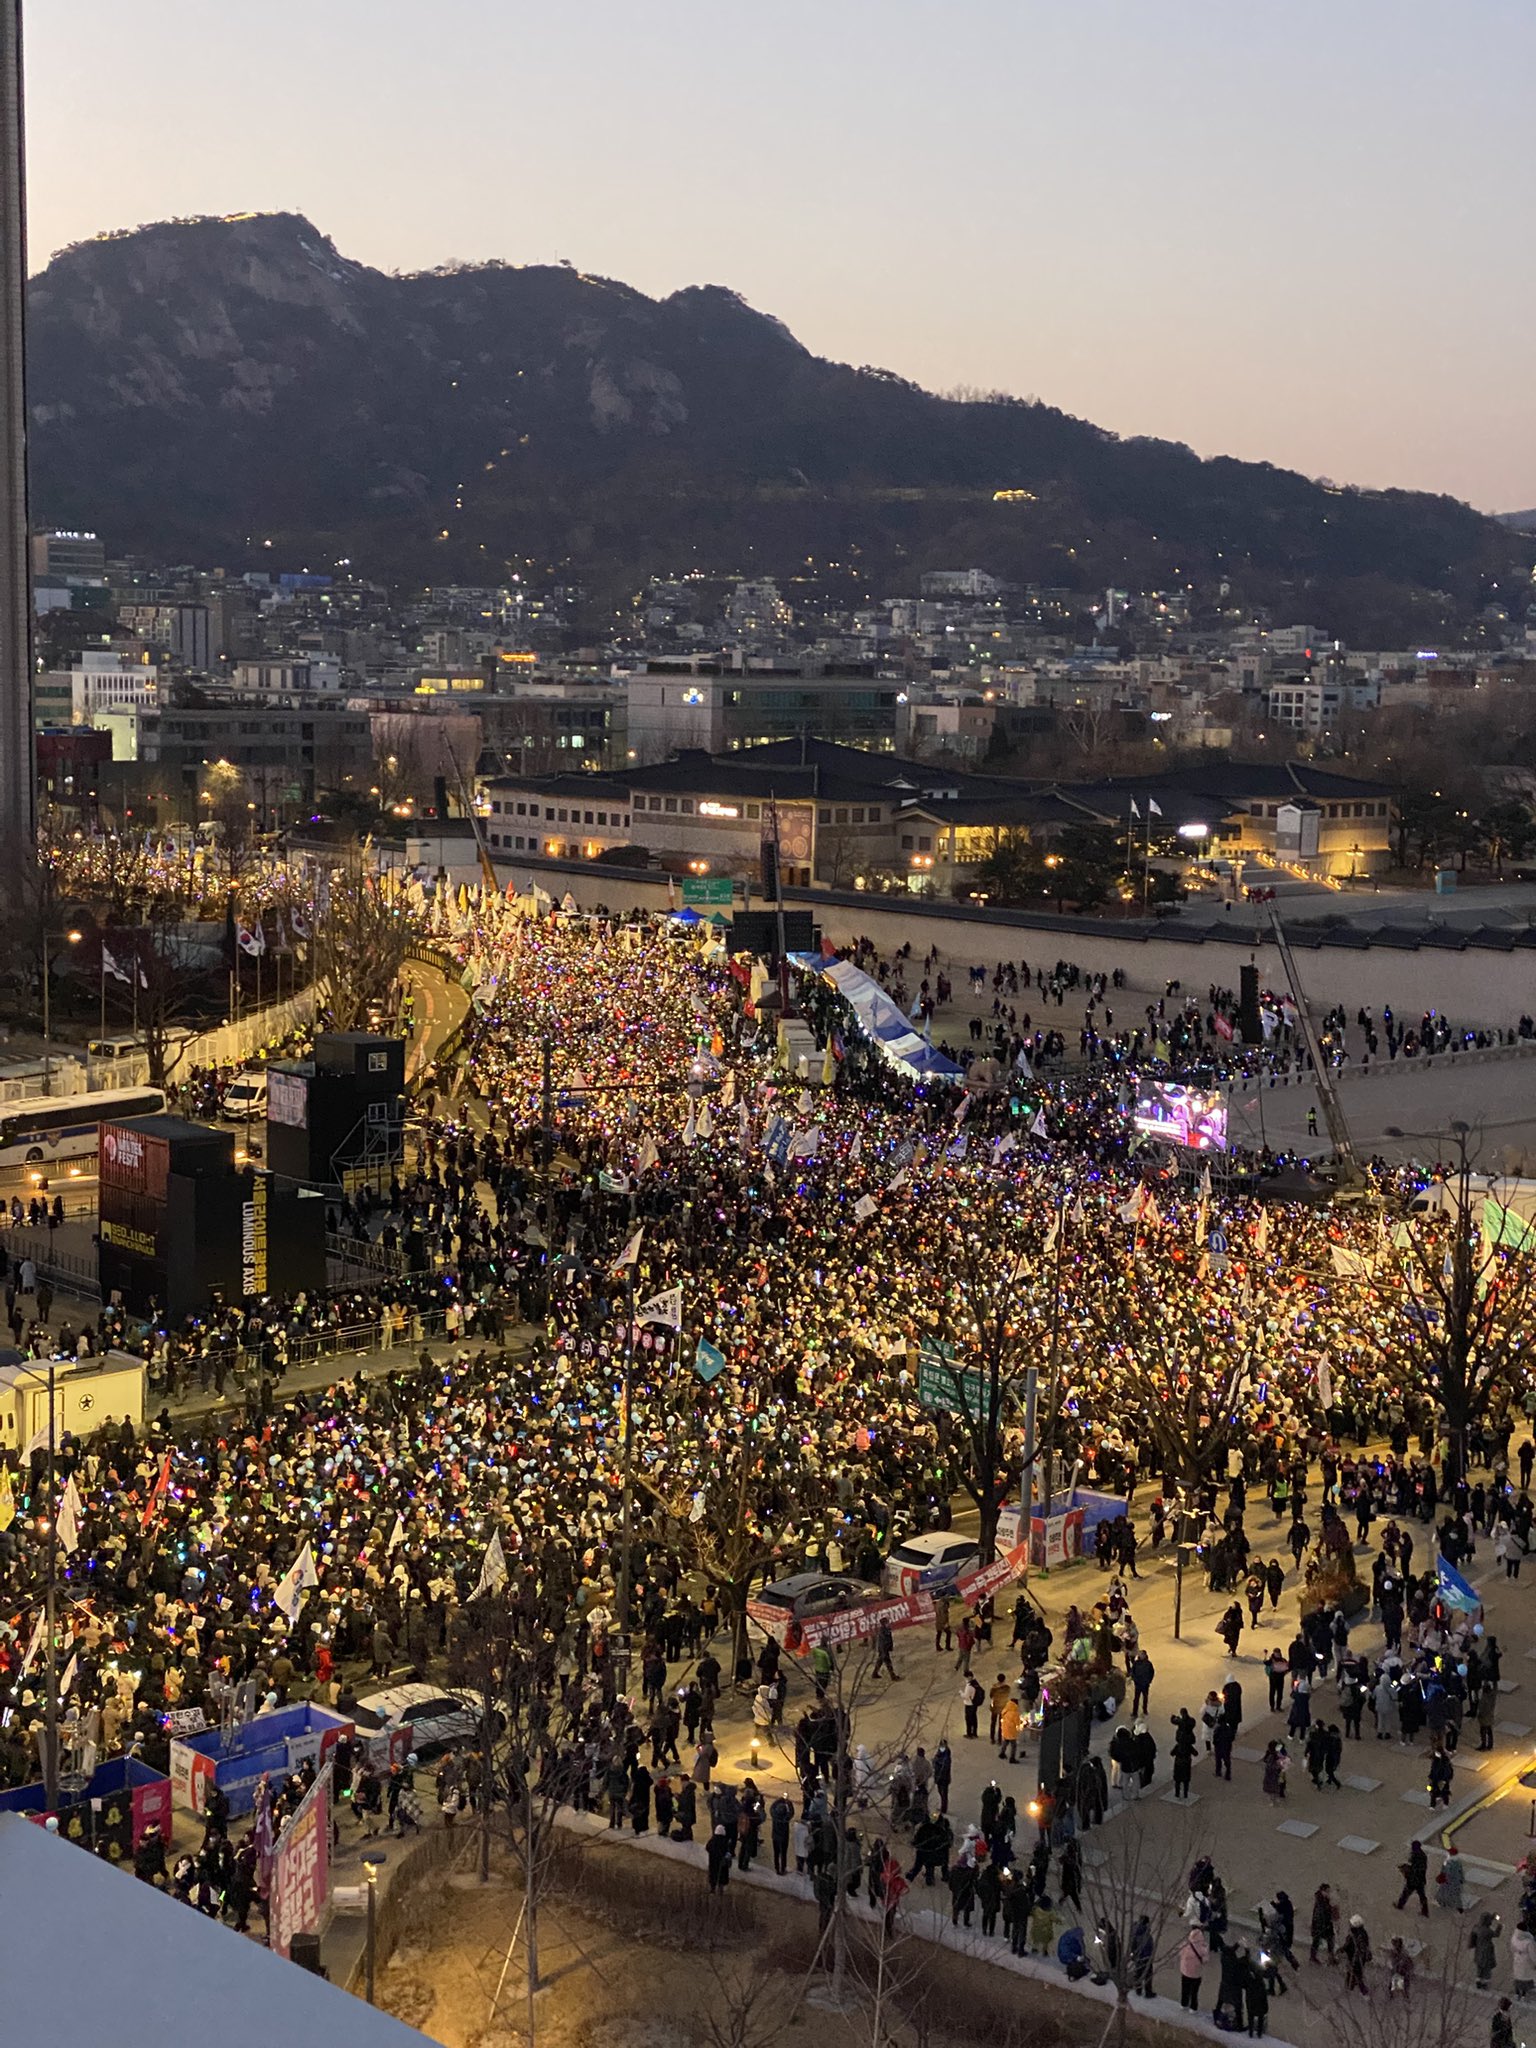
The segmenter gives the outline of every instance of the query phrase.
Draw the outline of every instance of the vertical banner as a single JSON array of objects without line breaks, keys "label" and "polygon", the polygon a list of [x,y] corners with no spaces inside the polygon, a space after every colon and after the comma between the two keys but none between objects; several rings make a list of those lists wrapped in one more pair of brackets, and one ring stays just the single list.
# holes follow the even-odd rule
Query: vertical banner
[{"label": "vertical banner", "polygon": [[330,1831],[329,1797],[333,1766],[326,1765],[276,1843],[269,1906],[269,1945],[273,1951],[287,1958],[294,1934],[318,1931],[328,1894]]}]

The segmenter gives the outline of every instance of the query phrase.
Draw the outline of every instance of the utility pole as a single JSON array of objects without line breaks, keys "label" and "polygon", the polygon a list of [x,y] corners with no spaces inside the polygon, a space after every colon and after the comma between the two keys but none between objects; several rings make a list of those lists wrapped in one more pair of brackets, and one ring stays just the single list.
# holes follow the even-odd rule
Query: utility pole
[{"label": "utility pole", "polygon": [[32,705],[34,664],[31,547],[28,487],[26,372],[26,207],[22,0],[0,0],[0,818],[17,847],[32,844],[35,828],[36,784]]},{"label": "utility pole", "polygon": [[635,1307],[632,1267],[625,1267],[626,1317],[622,1457],[621,1549],[618,1578],[618,1633],[627,1637],[631,1589],[631,1551],[633,1484],[633,1406]]},{"label": "utility pole", "polygon": [[57,1568],[58,1552],[56,1482],[56,1367],[51,1361],[47,1368],[48,1426],[46,1480],[48,1510],[46,1520],[48,1537],[45,1576],[45,1702],[43,1768],[46,1811],[57,1812],[59,1787],[58,1667],[56,1637]]},{"label": "utility pole", "polygon": [[554,1153],[554,1134],[552,1068],[553,1040],[546,1034],[541,1043],[541,1161],[544,1172],[548,1172]]},{"label": "utility pole", "polygon": [[781,1002],[780,1013],[781,1021],[789,1016],[788,970],[783,889],[782,856],[779,813],[775,792],[770,788],[768,801],[772,833],[774,894],[777,932],[778,971]]}]

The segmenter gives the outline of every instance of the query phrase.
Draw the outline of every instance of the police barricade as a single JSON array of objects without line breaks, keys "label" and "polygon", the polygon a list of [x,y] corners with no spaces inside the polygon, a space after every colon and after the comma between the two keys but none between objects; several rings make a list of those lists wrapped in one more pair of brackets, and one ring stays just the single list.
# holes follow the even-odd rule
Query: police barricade
[{"label": "police barricade", "polygon": [[215,1785],[227,1796],[231,1817],[252,1811],[257,1787],[263,1775],[284,1778],[309,1760],[319,1768],[342,1738],[356,1733],[353,1722],[312,1703],[297,1703],[243,1723],[232,1730],[216,1728],[172,1740],[170,1747],[170,1781],[176,1802],[200,1816],[206,1813],[209,1794]]},{"label": "police barricade", "polygon": [[65,1779],[57,1808],[48,1807],[45,1786],[40,1782],[0,1791],[0,1812],[17,1812],[40,1824],[54,1817],[60,1835],[112,1862],[127,1866],[149,1827],[156,1827],[168,1844],[172,1830],[172,1790],[169,1778],[138,1759],[121,1756],[104,1761],[88,1778]]}]

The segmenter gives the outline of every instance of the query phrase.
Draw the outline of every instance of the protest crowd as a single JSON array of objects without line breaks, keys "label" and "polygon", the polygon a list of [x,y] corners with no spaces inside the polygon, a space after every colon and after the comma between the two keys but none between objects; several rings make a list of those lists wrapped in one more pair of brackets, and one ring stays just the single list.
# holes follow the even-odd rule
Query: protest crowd
[{"label": "protest crowd", "polygon": [[[1352,1210],[1263,1201],[1261,1160],[1238,1187],[1173,1167],[1132,1129],[1115,1066],[1213,1055],[1232,999],[1167,997],[1132,1024],[1114,987],[1067,969],[987,968],[1003,1087],[972,1094],[961,1078],[918,1086],[883,1060],[812,971],[796,994],[822,1045],[814,1073],[776,1068],[774,985],[716,945],[632,919],[519,916],[491,901],[445,936],[476,1005],[456,1073],[438,1076],[411,1162],[335,1222],[401,1254],[399,1275],[342,1296],[243,1303],[165,1331],[108,1313],[69,1342],[143,1349],[163,1397],[239,1392],[242,1405],[62,1441],[52,1471],[75,1499],[61,1602],[64,1742],[76,1770],[123,1752],[165,1768],[168,1713],[200,1705],[211,1724],[310,1697],[345,1711],[371,1683],[410,1669],[474,1691],[487,1667],[525,1703],[509,1772],[619,1828],[694,1843],[711,1890],[763,1857],[832,1912],[841,1887],[891,1920],[943,1885],[954,1922],[1079,1975],[1172,1989],[1260,2035],[1303,1941],[1358,1991],[1405,1996],[1413,1965],[1317,1900],[1266,1899],[1263,1948],[1233,1936],[1221,1875],[1200,1856],[1175,1925],[1148,1915],[1128,1935],[1086,1908],[1083,1842],[1170,1757],[1174,1790],[1230,1779],[1233,1741],[1256,1714],[1251,1632],[1269,1628],[1261,1679],[1287,1730],[1266,1752],[1259,1796],[1278,1804],[1301,1774],[1325,1789],[1355,1744],[1422,1747],[1433,1803],[1448,1799],[1466,1743],[1491,1739],[1500,1645],[1457,1591],[1480,1554],[1508,1565],[1529,1542],[1535,1393],[1525,1374],[1499,1376],[1458,1436],[1416,1365],[1406,1173],[1376,1169],[1382,1204]],[[1097,1572],[1058,1628],[1013,1587],[974,1604],[938,1592],[918,1638],[945,1691],[894,1754],[860,1743],[860,1711],[893,1670],[889,1627],[848,1645],[746,1624],[747,1598],[801,1571],[878,1581],[894,1543],[1018,1492],[1026,1443],[1016,1401],[1000,1400],[986,1465],[967,1403],[920,1397],[924,1344],[985,1370],[999,1284],[1009,1307],[991,1369],[1005,1381],[1025,1354],[1047,1368],[1039,1464],[1123,1503],[1097,1531]],[[42,1721],[35,1594],[47,1451],[9,1464],[0,1494],[0,1782],[37,1779]],[[1184,1539],[1227,1608],[1208,1698],[1164,1702],[1133,1615],[1139,1569]],[[269,1849],[305,1785],[269,1787],[253,1834],[237,1845],[216,1810],[195,1852],[141,1857],[141,1874],[244,1929],[261,1903]],[[425,1795],[447,1821],[498,1796],[470,1748],[382,1773],[361,1748],[337,1759],[354,1827],[415,1827]],[[336,1330],[374,1329],[397,1369],[290,1393],[285,1373]],[[746,1704],[794,1789],[721,1772],[716,1719]],[[1049,1780],[1034,1769],[1053,1697],[1113,1732]],[[1058,1078],[1034,1017],[1087,990],[1086,1063]],[[953,1755],[984,1735],[1022,1778],[952,1805]],[[1385,1041],[1416,1057],[1439,1026],[1381,1021]],[[1499,1250],[1499,1285],[1516,1286],[1520,1253]],[[632,1474],[629,1554],[622,1557],[624,1471]],[[1261,1547],[1254,1526],[1265,1506],[1282,1534]],[[1435,1897],[1458,1910],[1452,1857]],[[1274,1057],[1299,1058],[1282,1019]],[[1428,1911],[1424,1868],[1405,1893]]]}]

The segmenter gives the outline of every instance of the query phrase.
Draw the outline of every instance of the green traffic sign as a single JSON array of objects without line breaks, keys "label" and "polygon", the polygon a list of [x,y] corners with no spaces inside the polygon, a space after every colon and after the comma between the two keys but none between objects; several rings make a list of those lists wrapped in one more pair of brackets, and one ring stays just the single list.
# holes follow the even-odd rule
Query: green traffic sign
[{"label": "green traffic sign", "polygon": [[693,907],[722,905],[729,906],[733,903],[733,882],[729,876],[688,877],[682,883],[682,900],[685,906]]},{"label": "green traffic sign", "polygon": [[931,1339],[924,1339],[919,1342],[917,1389],[920,1403],[931,1408],[943,1408],[957,1414],[977,1416],[984,1412],[986,1401],[981,1374],[969,1369],[956,1370],[954,1346]]}]

